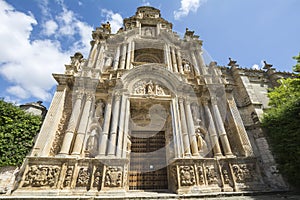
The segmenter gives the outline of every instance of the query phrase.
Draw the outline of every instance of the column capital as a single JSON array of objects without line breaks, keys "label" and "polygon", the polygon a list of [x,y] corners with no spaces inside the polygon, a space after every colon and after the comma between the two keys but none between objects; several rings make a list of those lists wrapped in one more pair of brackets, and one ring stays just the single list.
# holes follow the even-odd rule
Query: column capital
[{"label": "column capital", "polygon": [[76,95],[76,99],[82,99],[84,95],[84,90],[82,89],[78,89],[80,90],[76,90],[75,95]]},{"label": "column capital", "polygon": [[94,92],[90,91],[87,91],[86,94],[86,100],[88,101],[92,101],[94,98],[95,97]]},{"label": "column capital", "polygon": [[218,101],[218,98],[216,96],[212,96],[211,98],[211,102],[213,105],[217,105]]}]

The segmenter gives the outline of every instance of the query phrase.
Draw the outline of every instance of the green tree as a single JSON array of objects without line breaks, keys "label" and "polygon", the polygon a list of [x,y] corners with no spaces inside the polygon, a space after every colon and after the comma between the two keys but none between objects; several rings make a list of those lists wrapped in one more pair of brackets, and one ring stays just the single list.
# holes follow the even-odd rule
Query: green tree
[{"label": "green tree", "polygon": [[41,122],[41,118],[27,113],[18,107],[10,103],[5,102],[3,99],[0,99],[0,166],[17,166],[21,165],[25,157],[29,152],[33,146],[34,138],[38,132],[40,128]]},{"label": "green tree", "polygon": [[[270,100],[269,104],[270,108],[265,113],[262,124],[266,130],[271,147],[281,172],[287,179],[289,183],[297,188],[300,188],[300,172],[299,168],[300,164],[300,98],[300,77],[298,76],[295,78],[279,79],[280,84],[281,85],[273,89],[268,93]],[[300,53],[299,56],[293,58],[297,59],[297,64],[294,68],[295,73],[300,65]]]},{"label": "green tree", "polygon": [[300,52],[298,56],[294,56],[293,58],[297,61],[297,63],[293,68],[294,71],[299,73],[300,71]]}]

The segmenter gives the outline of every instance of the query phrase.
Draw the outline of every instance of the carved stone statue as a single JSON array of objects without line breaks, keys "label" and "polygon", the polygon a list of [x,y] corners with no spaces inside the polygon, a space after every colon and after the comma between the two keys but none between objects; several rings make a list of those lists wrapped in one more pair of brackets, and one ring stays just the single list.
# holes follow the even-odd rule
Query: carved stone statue
[{"label": "carved stone statue", "polygon": [[197,141],[198,151],[201,152],[202,152],[207,149],[207,145],[205,140],[205,136],[207,132],[204,128],[200,127],[198,127],[195,132],[196,137]]},{"label": "carved stone statue", "polygon": [[103,118],[105,104],[102,99],[101,99],[97,101],[96,105],[95,114],[95,118],[99,120],[102,118]]},{"label": "carved stone statue", "polygon": [[98,148],[99,135],[102,133],[100,132],[102,132],[100,127],[93,127],[93,128],[90,134],[89,135],[87,140],[86,151],[87,156],[92,157],[93,157],[97,154]]}]

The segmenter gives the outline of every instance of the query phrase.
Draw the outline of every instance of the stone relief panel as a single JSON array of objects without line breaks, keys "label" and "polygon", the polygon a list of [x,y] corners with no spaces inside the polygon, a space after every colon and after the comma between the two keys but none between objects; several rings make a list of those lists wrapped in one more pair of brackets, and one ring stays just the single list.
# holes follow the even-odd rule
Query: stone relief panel
[{"label": "stone relief panel", "polygon": [[107,187],[121,187],[122,185],[122,181],[123,171],[122,167],[116,166],[109,166],[111,167],[107,167],[105,174],[105,179],[104,186]]},{"label": "stone relief panel", "polygon": [[25,176],[22,187],[56,187],[58,180],[61,168],[58,166],[37,165],[31,165],[33,166],[30,166]]},{"label": "stone relief panel", "polygon": [[218,175],[214,165],[207,165],[206,167],[205,165],[205,169],[207,184],[209,185],[218,184]]},{"label": "stone relief panel", "polygon": [[159,84],[159,83],[154,82],[151,80],[145,81],[147,80],[143,80],[136,83],[135,84],[133,87],[133,93],[139,95],[146,95],[163,96],[169,96],[170,94],[168,90],[169,89],[167,89]]},{"label": "stone relief panel", "polygon": [[181,166],[179,167],[180,179],[180,185],[183,186],[191,186],[196,184],[196,180],[195,175],[194,166],[189,166],[190,165],[186,166]]},{"label": "stone relief panel", "polygon": [[255,163],[246,163],[248,164],[242,163],[244,164],[233,164],[232,167],[233,173],[235,177],[235,181],[238,183],[252,182],[257,181],[257,178],[256,167]]},{"label": "stone relief panel", "polygon": [[87,187],[89,186],[90,176],[91,174],[89,168],[83,167],[82,166],[79,170],[79,171],[76,184],[77,187]]}]

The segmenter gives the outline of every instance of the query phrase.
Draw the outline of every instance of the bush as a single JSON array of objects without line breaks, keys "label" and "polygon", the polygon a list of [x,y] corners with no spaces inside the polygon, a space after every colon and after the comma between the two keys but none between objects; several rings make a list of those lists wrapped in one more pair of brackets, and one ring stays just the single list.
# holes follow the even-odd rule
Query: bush
[{"label": "bush", "polygon": [[0,99],[0,156],[0,167],[5,166],[19,166],[22,164],[23,160],[32,148],[34,143],[34,139],[36,135],[39,131],[41,123],[41,118],[27,113],[18,107],[10,103],[5,102],[3,99]]}]

